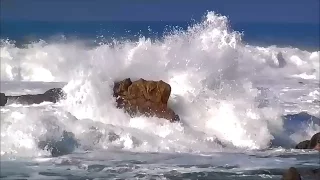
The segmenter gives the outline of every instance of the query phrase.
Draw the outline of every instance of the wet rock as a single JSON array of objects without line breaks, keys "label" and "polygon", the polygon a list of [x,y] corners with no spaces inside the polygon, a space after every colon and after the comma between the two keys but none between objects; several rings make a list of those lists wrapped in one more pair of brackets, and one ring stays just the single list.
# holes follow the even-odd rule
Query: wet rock
[{"label": "wet rock", "polygon": [[306,112],[299,112],[301,113],[293,114],[288,114],[284,116],[283,117],[283,118],[286,122],[291,121],[293,121],[306,122],[306,121],[316,123],[318,124],[320,120],[318,117],[311,115]]},{"label": "wet rock", "polygon": [[301,179],[316,180],[320,179],[320,168],[315,169],[308,167],[302,167],[298,169],[298,171],[301,177]]},{"label": "wet rock", "polygon": [[301,177],[297,169],[293,167],[290,167],[283,175],[281,180],[301,180]]},{"label": "wet rock", "polygon": [[63,133],[61,139],[58,140],[50,139],[44,141],[40,141],[37,146],[41,149],[50,151],[51,155],[54,157],[56,157],[69,154],[73,152],[79,145],[73,133],[71,132],[63,131]]},{"label": "wet rock", "polygon": [[108,135],[108,140],[111,142],[115,141],[121,138],[120,137],[120,136],[113,132],[109,132]]},{"label": "wet rock", "polygon": [[287,64],[285,59],[284,58],[282,53],[280,51],[277,55],[278,65],[279,68],[282,68],[286,66],[286,64]]},{"label": "wet rock", "polygon": [[7,102],[7,98],[5,94],[4,93],[0,93],[0,106],[5,106],[5,105]]},{"label": "wet rock", "polygon": [[[26,104],[39,104],[45,102],[51,102],[55,103],[62,99],[66,99],[66,95],[64,91],[60,88],[54,88],[52,89],[51,89],[42,94],[31,94],[15,96],[5,96],[6,99],[4,100],[2,100],[3,96],[2,98],[3,95],[1,94],[1,105],[3,104],[2,102],[5,102],[5,103],[3,106],[9,102],[13,103]],[[6,102],[5,101],[6,100]]]},{"label": "wet rock", "polygon": [[301,142],[297,145],[294,147],[297,149],[314,149],[320,151],[320,132],[319,132],[315,134],[314,134],[310,140],[306,140]]},{"label": "wet rock", "polygon": [[306,140],[301,142],[295,146],[295,149],[308,149],[309,148],[310,140]]},{"label": "wet rock", "polygon": [[47,98],[51,100],[49,101],[55,103],[62,99],[65,99],[66,98],[66,94],[63,90],[62,88],[54,88],[50,89],[43,94],[47,97],[49,97]]},{"label": "wet rock", "polygon": [[314,135],[312,137],[309,144],[309,149],[315,149],[320,151],[320,132],[319,132]]},{"label": "wet rock", "polygon": [[180,120],[179,116],[171,109],[167,107],[168,100],[170,96],[171,90],[171,86],[163,81],[162,80],[158,81],[149,81],[142,79],[132,82],[130,78],[127,78],[122,81],[114,83],[114,89],[113,87],[114,95],[116,98],[117,107],[122,108],[128,113],[132,116],[138,115],[139,113],[148,116],[155,116],[161,118],[167,119],[172,122]]}]

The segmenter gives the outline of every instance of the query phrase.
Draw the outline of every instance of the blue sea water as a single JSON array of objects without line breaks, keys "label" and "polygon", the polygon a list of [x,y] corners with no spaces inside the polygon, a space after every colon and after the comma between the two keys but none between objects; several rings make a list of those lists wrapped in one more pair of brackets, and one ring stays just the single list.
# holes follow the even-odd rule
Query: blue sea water
[{"label": "blue sea water", "polygon": [[[60,22],[51,21],[47,22],[33,21],[3,21],[1,24],[1,38],[4,39],[9,38],[10,40],[14,40],[20,43],[24,43],[30,41],[35,41],[41,39],[47,40],[52,39],[56,40],[63,35],[64,38],[79,39],[97,39],[98,42],[109,40],[113,38],[132,39],[136,39],[142,36],[154,39],[159,38],[175,29],[176,30],[185,30],[189,27],[198,22],[191,21],[189,22],[146,22],[142,21],[126,22],[119,21],[113,22]],[[231,22],[230,28],[236,31],[242,32],[244,33],[243,40],[248,43],[264,46],[268,46],[272,45],[297,47],[302,49],[315,50],[319,50],[320,44],[320,33],[319,24],[297,23],[238,23],[232,24]]]},{"label": "blue sea water", "polygon": [[[320,112],[319,65],[319,24],[243,23],[235,24],[213,13],[208,13],[207,18],[200,22],[57,22],[1,21],[1,92],[8,94],[42,93],[50,88],[61,87],[68,93],[68,99],[56,104],[46,103],[38,105],[10,104],[1,108],[1,179],[161,179],[220,179],[224,180],[239,179],[247,180],[266,179],[279,179],[284,171],[291,166],[298,167],[305,180],[315,179],[310,170],[318,169],[318,152],[311,150],[297,150],[293,148],[296,143],[308,139],[320,130],[319,116]],[[142,117],[130,117],[115,107],[111,93],[113,81],[129,77],[164,80],[173,87],[168,105],[181,116],[181,122],[169,123],[162,119]],[[63,155],[54,158],[50,151],[40,147],[40,142],[49,144],[61,149]],[[242,38],[232,31],[244,32]],[[123,44],[107,44],[115,40]],[[66,132],[72,132],[74,136],[65,136]]]}]

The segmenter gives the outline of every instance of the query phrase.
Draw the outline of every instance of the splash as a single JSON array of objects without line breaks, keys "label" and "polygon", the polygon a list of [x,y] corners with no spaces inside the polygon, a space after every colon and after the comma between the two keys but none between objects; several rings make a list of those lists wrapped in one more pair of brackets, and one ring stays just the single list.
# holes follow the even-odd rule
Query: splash
[{"label": "splash", "polygon": [[[228,18],[209,11],[202,22],[193,25],[184,31],[174,31],[155,41],[142,37],[137,41],[116,41],[111,44],[104,44],[94,47],[87,47],[79,42],[47,43],[42,41],[31,44],[24,48],[15,47],[14,43],[2,40],[1,51],[1,81],[22,81],[63,82],[68,84],[63,86],[69,97],[57,107],[52,109],[51,105],[43,106],[41,111],[35,107],[12,107],[0,109],[7,115],[1,117],[2,140],[6,145],[2,147],[2,154],[14,153],[18,154],[27,151],[34,155],[37,151],[36,142],[44,136],[59,136],[63,129],[74,133],[84,149],[107,148],[129,149],[133,151],[178,152],[210,152],[221,151],[221,144],[230,144],[230,149],[266,149],[275,136],[283,131],[283,123],[280,116],[288,110],[306,108],[315,114],[320,111],[311,102],[301,106],[301,93],[286,97],[283,92],[287,86],[291,88],[299,87],[303,94],[307,93],[311,100],[319,90],[314,87],[319,79],[319,52],[308,52],[293,48],[261,47],[247,45],[241,40],[242,34],[229,28]],[[170,124],[160,119],[143,117],[131,118],[121,110],[115,108],[112,92],[113,82],[129,77],[166,81],[173,87],[169,105],[182,119],[181,123]],[[46,124],[48,119],[56,124],[58,131],[49,128]],[[288,108],[283,104],[287,101],[292,101],[295,106]],[[300,80],[306,83],[305,87],[301,88]],[[279,61],[279,52],[283,59]],[[114,135],[110,141],[110,133]],[[14,132],[20,132],[13,136]]]}]

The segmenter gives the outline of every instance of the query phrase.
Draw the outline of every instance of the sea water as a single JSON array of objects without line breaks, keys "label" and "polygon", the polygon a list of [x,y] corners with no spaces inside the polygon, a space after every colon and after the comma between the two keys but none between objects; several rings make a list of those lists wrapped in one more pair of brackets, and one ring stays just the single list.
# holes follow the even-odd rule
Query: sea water
[{"label": "sea water", "polygon": [[[97,22],[93,23],[21,22],[5,22],[1,27],[1,91],[9,95],[42,93],[52,87],[62,87],[67,93],[67,99],[55,104],[45,103],[34,105],[11,104],[1,108],[1,179],[258,179],[280,179],[284,170],[291,166],[306,169],[314,169],[319,167],[319,153],[311,150],[294,150],[294,145],[320,131],[319,120],[319,37],[318,33],[319,25],[232,25],[225,16],[209,11],[200,22]],[[112,91],[113,82],[129,77],[133,79],[162,80],[169,83],[172,88],[169,105],[181,118],[181,122],[173,123],[154,117],[131,117],[116,107]],[[49,142],[53,140],[61,141],[61,146],[71,152],[65,155],[53,157],[50,152],[39,147],[42,142]],[[297,114],[303,112],[305,116],[296,115],[291,121],[283,117],[289,114]],[[64,137],[63,132],[72,132],[75,137]]]}]

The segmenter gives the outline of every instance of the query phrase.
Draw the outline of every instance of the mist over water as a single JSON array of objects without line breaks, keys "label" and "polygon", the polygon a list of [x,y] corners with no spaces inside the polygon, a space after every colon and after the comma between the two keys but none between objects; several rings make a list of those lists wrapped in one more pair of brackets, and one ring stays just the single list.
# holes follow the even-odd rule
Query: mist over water
[{"label": "mist over water", "polygon": [[[319,123],[312,121],[303,122],[296,132],[288,131],[281,115],[304,111],[314,116],[319,117],[319,81],[319,51],[314,52],[304,51],[297,48],[280,48],[276,46],[260,47],[246,44],[242,39],[242,34],[229,28],[229,23],[226,17],[209,12],[200,23],[194,25],[185,30],[172,31],[162,38],[155,41],[142,37],[137,41],[115,41],[111,44],[103,44],[89,47],[80,41],[45,42],[41,41],[30,44],[23,48],[17,47],[9,40],[1,40],[1,92],[8,94],[41,93],[52,87],[63,87],[68,95],[67,99],[55,105],[49,103],[27,106],[15,104],[1,108],[1,158],[23,157],[30,158],[49,156],[50,153],[37,147],[40,141],[59,140],[64,131],[72,132],[80,145],[74,151],[79,152],[89,151],[94,154],[89,159],[100,159],[99,152],[119,150],[143,153],[189,153],[193,154],[232,153],[252,153],[269,148],[271,143],[290,149],[295,143],[307,139],[320,130]],[[165,120],[157,118],[138,117],[132,118],[121,110],[115,107],[115,100],[112,94],[113,82],[129,77],[133,79],[162,80],[169,83],[173,89],[168,104],[182,118],[180,123],[170,123]],[[249,169],[257,166],[268,167],[268,163],[257,160],[255,165],[248,162]],[[240,164],[231,160],[222,154],[218,162]],[[266,154],[278,154],[278,150]],[[109,159],[107,154],[103,159]],[[290,164],[289,160],[283,162]]]}]

